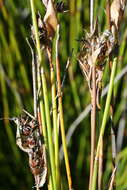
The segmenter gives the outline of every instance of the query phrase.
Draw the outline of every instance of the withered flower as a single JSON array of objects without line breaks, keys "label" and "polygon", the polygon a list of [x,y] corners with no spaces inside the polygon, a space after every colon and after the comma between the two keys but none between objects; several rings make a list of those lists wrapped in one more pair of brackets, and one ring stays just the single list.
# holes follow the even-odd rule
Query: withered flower
[{"label": "withered flower", "polygon": [[44,18],[43,22],[44,21],[47,31],[47,34],[49,38],[53,38],[55,34],[57,28],[58,22],[56,14],[56,11],[53,4],[52,0],[49,0],[47,6],[46,14],[45,14]]},{"label": "withered flower", "polygon": [[85,37],[82,41],[81,43],[82,45],[79,57],[78,59],[80,67],[86,78],[89,88],[91,94],[92,90],[92,69],[93,65],[95,65],[96,71],[96,84],[97,96],[97,100],[96,100],[98,108],[100,107],[99,104],[99,95],[101,88],[101,83],[103,74],[104,64],[107,57],[112,51],[114,47],[115,43],[115,40],[112,34],[109,30],[105,30],[102,34],[99,34],[97,31],[92,34],[86,32],[86,36]]}]

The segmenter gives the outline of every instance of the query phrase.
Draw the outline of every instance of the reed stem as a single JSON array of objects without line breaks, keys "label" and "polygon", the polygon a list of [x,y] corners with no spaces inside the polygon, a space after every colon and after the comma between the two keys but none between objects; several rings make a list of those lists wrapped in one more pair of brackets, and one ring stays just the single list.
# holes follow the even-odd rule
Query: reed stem
[{"label": "reed stem", "polygon": [[[89,190],[91,189],[93,173],[94,162],[95,150],[95,142],[96,132],[95,134],[96,130],[96,68],[95,63],[92,63],[92,83],[91,100],[91,150],[90,167],[90,175],[89,186]],[[94,0],[91,0],[90,3],[90,30],[91,34],[92,34],[94,26]],[[94,43],[94,40],[91,42]],[[93,52],[93,49],[92,50]]]},{"label": "reed stem", "polygon": [[96,185],[97,171],[98,160],[99,154],[101,143],[102,138],[103,138],[106,125],[109,113],[111,99],[113,90],[114,82],[115,74],[117,63],[117,58],[115,57],[113,61],[112,69],[111,74],[110,80],[108,93],[106,101],[105,108],[103,116],[102,123],[100,130],[100,133],[98,141],[96,155],[94,163],[93,178],[92,183],[91,190],[95,190],[96,189]]},{"label": "reed stem", "polygon": [[59,34],[59,26],[58,24],[57,30],[57,34],[56,49],[56,69],[57,77],[58,93],[58,105],[60,117],[60,125],[62,140],[63,149],[64,153],[65,161],[66,169],[68,181],[69,190],[73,189],[72,188],[72,184],[71,173],[70,168],[68,155],[66,142],[65,129],[64,123],[63,110],[62,97],[61,82],[60,71],[60,67],[58,54],[58,50]]}]

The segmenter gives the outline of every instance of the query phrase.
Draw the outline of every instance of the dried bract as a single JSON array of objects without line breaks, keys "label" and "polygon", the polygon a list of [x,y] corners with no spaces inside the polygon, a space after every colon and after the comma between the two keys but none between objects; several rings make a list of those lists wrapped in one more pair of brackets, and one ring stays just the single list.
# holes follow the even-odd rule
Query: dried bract
[{"label": "dried bract", "polygon": [[125,0],[113,0],[112,4],[111,5],[110,11],[111,19],[111,23],[114,24],[118,31],[120,23],[122,19],[124,11],[127,1]]},{"label": "dried bract", "polygon": [[55,34],[57,27],[58,23],[56,13],[52,0],[49,0],[48,3],[46,13],[44,17],[44,20],[43,20],[45,24],[47,30],[47,34],[49,38],[53,38]]}]

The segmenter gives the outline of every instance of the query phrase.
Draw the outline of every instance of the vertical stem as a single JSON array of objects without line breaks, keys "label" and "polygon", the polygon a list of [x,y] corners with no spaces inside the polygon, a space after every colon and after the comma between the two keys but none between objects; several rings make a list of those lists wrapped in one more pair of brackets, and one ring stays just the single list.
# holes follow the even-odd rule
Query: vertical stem
[{"label": "vertical stem", "polygon": [[113,170],[110,183],[109,188],[108,190],[113,190],[114,179],[116,174],[117,167],[115,165],[115,168]]},{"label": "vertical stem", "polygon": [[91,151],[90,166],[90,177],[89,186],[89,190],[91,189],[92,180],[93,172],[94,161],[95,151],[95,141],[96,133],[95,135],[96,127],[96,69],[94,64],[92,67],[92,81],[93,87],[92,85],[91,104],[92,105],[91,112]]},{"label": "vertical stem", "polygon": [[38,33],[38,29],[36,17],[34,4],[34,0],[30,0],[31,10],[32,16],[33,26],[35,34],[36,46],[39,60],[40,63],[42,59],[42,57],[40,45],[39,37]]},{"label": "vertical stem", "polygon": [[111,25],[110,21],[111,23],[110,12],[110,0],[106,0],[106,8],[107,22],[107,26],[109,29],[110,31],[111,29]]},{"label": "vertical stem", "polygon": [[[94,161],[95,151],[95,138],[96,134],[95,136],[96,126],[96,70],[95,63],[93,63],[92,66],[92,83],[91,100],[91,106],[92,104],[91,113],[91,150],[90,167],[90,175],[89,186],[89,190],[91,189],[92,180],[93,172]],[[94,26],[94,0],[90,0],[90,30],[91,34],[92,34]],[[95,41],[91,42],[94,43],[94,42]]]},{"label": "vertical stem", "polygon": [[[110,114],[111,128],[111,139],[112,153],[112,158],[113,170],[113,172],[116,167],[116,138],[114,128],[114,123],[113,119],[114,111],[114,97],[112,92],[112,96],[110,106]],[[109,61],[110,73],[112,69],[112,63],[110,55],[109,57]],[[114,174],[114,177],[112,179],[112,185],[114,186],[114,190],[116,189],[114,185],[115,175],[116,171]]]},{"label": "vertical stem", "polygon": [[[112,158],[113,170],[113,172],[116,167],[116,139],[114,127],[113,114],[113,98],[114,98],[112,94],[112,98],[110,108],[110,112],[111,116],[110,114],[111,126],[111,138],[112,152]],[[112,185],[114,186],[114,190],[116,189],[114,183],[115,177],[115,173],[117,172],[115,172],[113,177],[112,180]]]},{"label": "vertical stem", "polygon": [[98,190],[102,190],[102,183],[103,169],[103,139],[102,137],[101,142],[99,153],[99,161],[98,159],[99,163],[97,164],[99,164],[98,169]]},{"label": "vertical stem", "polygon": [[34,115],[36,119],[37,117],[37,80],[36,69],[36,65],[34,57],[34,56],[33,54],[32,63],[32,71],[33,85],[33,90],[34,104]]},{"label": "vertical stem", "polygon": [[72,184],[71,175],[69,161],[67,149],[66,140],[64,125],[63,111],[62,98],[61,83],[60,71],[60,67],[58,55],[58,49],[59,33],[59,26],[58,24],[57,33],[56,49],[56,70],[57,76],[58,92],[58,103],[59,107],[60,121],[60,125],[62,140],[64,154],[65,160],[66,169],[68,181],[69,189],[70,190],[72,189]]},{"label": "vertical stem", "polygon": [[48,137],[49,151],[50,158],[51,168],[51,173],[53,184],[53,189],[56,190],[57,190],[56,182],[55,169],[54,151],[53,143],[52,138],[51,122],[50,115],[49,106],[48,93],[46,83],[45,74],[43,68],[41,70],[42,81],[43,89],[44,99],[45,111],[46,117],[47,133]]},{"label": "vertical stem", "polygon": [[111,74],[109,86],[108,94],[107,96],[105,108],[103,116],[102,123],[100,131],[100,133],[98,141],[96,155],[94,163],[93,178],[92,183],[91,190],[95,190],[96,189],[96,185],[97,171],[97,165],[99,153],[101,142],[102,137],[103,139],[105,129],[108,116],[109,112],[110,104],[112,95],[114,80],[115,74],[117,63],[117,58],[115,57],[113,61],[112,69]]},{"label": "vertical stem", "polygon": [[[53,185],[53,182],[51,174],[50,160],[49,157],[49,148],[48,137],[47,132],[46,121],[45,114],[44,103],[42,99],[42,98],[41,98],[39,104],[40,102],[40,108],[41,118],[41,122],[42,124],[41,124],[42,129],[41,129],[43,136],[44,143],[46,148],[46,153],[47,153],[46,155],[48,171],[48,183],[47,187],[48,185],[48,190],[52,190],[53,188],[52,189]],[[41,83],[40,69],[38,68],[39,69],[38,72],[38,80],[41,86],[42,86]],[[41,94],[40,96],[42,97],[43,93],[43,89],[41,87]],[[39,88],[40,90],[40,87]],[[43,126],[42,125],[43,124]]]}]

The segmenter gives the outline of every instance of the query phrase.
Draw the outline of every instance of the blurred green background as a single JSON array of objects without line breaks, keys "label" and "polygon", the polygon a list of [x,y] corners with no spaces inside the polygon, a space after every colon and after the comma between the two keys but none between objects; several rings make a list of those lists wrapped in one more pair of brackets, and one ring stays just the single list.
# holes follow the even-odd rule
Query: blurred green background
[{"label": "blurred green background", "polygon": [[[31,67],[31,55],[30,50],[26,42],[26,38],[30,39],[31,33],[31,23],[32,25],[29,0],[0,0],[0,98],[0,118],[17,116],[21,114],[23,108],[33,114],[32,76]],[[63,1],[68,5],[69,11],[68,13],[60,14],[58,15],[61,27],[60,30],[60,47],[59,51],[61,68],[61,77],[63,78],[67,60],[67,59],[74,48],[73,54],[71,57],[71,64],[68,71],[64,86],[63,93],[64,117],[65,121],[66,133],[67,133],[71,125],[78,117],[90,102],[90,96],[87,84],[83,77],[77,62],[77,57],[80,47],[79,41],[83,35],[84,29],[89,31],[89,1],[79,0]],[[16,129],[15,125],[7,120],[0,121],[0,190],[10,190],[15,189],[22,190],[31,189],[34,184],[34,181],[29,169],[27,155],[18,149],[15,143],[15,137]],[[90,115],[89,113],[77,127],[70,139],[68,148],[73,184],[74,189],[84,189],[88,188],[89,174],[90,146]],[[118,190],[127,190],[127,136],[127,86],[126,82],[127,78],[127,73],[116,83],[114,93],[115,97],[114,100],[115,104],[114,123],[117,138],[120,133],[123,138],[122,146],[118,155],[119,162],[116,179],[116,186]],[[106,189],[109,181],[112,169],[111,152],[110,120],[107,125],[104,141],[104,158],[103,189]],[[120,73],[123,68],[127,65],[127,9],[126,11],[121,26],[119,37],[120,37],[119,60],[117,68],[117,73]],[[98,16],[100,32],[106,29],[106,19],[105,8],[106,2],[103,0],[95,0],[95,16]],[[64,184],[64,190],[67,190],[67,182],[66,178],[64,160],[61,160],[61,173]],[[46,54],[43,57],[44,66],[46,70],[47,84],[50,84],[49,67]],[[109,72],[108,65],[105,69],[103,80],[103,86],[104,88],[109,81]],[[36,0],[36,7],[40,12],[43,18],[45,10],[40,0]],[[98,125],[97,132],[99,132],[101,113],[98,113]],[[102,102],[102,106],[105,101],[105,96]],[[48,85],[49,89],[49,95],[50,93],[50,85]]]}]

